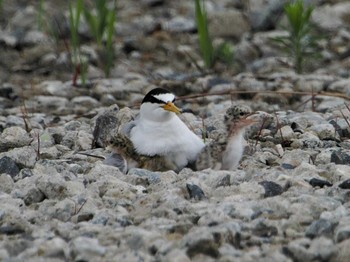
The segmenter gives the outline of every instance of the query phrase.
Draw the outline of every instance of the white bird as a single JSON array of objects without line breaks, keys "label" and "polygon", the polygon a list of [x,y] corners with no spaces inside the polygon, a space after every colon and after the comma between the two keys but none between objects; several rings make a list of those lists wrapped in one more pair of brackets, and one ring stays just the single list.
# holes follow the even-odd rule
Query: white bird
[{"label": "white bird", "polygon": [[198,155],[205,145],[201,139],[189,129],[185,123],[176,115],[182,112],[174,103],[176,96],[169,91],[161,88],[156,88],[147,93],[141,104],[139,116],[127,127],[125,132],[129,137],[133,144],[135,150],[139,155],[150,156],[150,157],[157,156],[163,157],[167,161],[173,163],[176,167],[177,171],[194,162]]}]

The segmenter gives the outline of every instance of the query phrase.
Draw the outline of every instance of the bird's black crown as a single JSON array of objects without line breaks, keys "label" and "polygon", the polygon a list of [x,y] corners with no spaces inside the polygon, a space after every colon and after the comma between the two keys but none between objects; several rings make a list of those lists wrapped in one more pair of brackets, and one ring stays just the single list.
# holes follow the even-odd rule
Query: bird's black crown
[{"label": "bird's black crown", "polygon": [[[168,90],[161,88],[156,88],[154,89],[153,89],[149,92],[146,95],[142,101],[142,103],[148,102],[151,103],[155,103],[164,104],[165,102],[161,100],[156,98],[155,96],[157,95],[164,94],[169,94],[173,93]],[[176,101],[175,100],[174,98],[172,102]]]}]

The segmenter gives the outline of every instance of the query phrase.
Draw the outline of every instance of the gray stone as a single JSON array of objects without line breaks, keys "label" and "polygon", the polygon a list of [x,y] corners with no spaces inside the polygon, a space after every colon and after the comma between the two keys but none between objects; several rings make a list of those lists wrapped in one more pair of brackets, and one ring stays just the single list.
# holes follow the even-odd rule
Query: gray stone
[{"label": "gray stone", "polygon": [[349,258],[350,254],[350,248],[349,250],[350,243],[350,239],[348,239],[344,241],[339,243],[336,245],[337,251],[331,259],[330,257],[330,261],[333,262],[347,262]]},{"label": "gray stone", "polygon": [[[129,97],[131,92],[137,92],[140,90],[138,86],[134,86],[130,85],[126,85],[123,79],[105,79],[101,80],[98,80],[95,84],[92,89],[92,93],[98,95],[96,96],[101,96],[105,94],[110,94],[114,96],[117,100],[127,100]],[[143,80],[142,83],[144,83]]]},{"label": "gray stone", "polygon": [[47,35],[40,31],[36,30],[29,30],[25,35],[22,41],[21,41],[23,45],[34,45],[46,42],[48,41],[48,39]]},{"label": "gray stone", "polygon": [[6,46],[14,48],[18,43],[19,39],[11,32],[2,31],[1,29],[0,40],[0,42],[6,45]]},{"label": "gray stone", "polygon": [[326,5],[316,8],[314,12],[313,13],[312,18],[313,22],[315,22],[317,26],[324,30],[330,31],[339,29],[343,25],[344,21],[348,15],[349,17],[350,11],[350,4],[347,2],[342,2],[332,5]]},{"label": "gray stone", "polygon": [[206,255],[213,258],[218,258],[220,254],[219,251],[220,244],[216,241],[211,233],[203,231],[203,232],[198,231],[199,229],[197,231],[185,236],[183,241],[187,249],[186,254],[191,258],[195,257],[197,255],[201,254]]},{"label": "gray stone", "polygon": [[65,260],[69,259],[69,249],[68,245],[62,238],[58,237],[54,237],[54,238],[48,240],[41,244],[38,249],[38,253],[42,256],[49,258],[59,258]]},{"label": "gray stone", "polygon": [[330,161],[336,164],[345,165],[349,165],[350,163],[350,150],[346,150],[340,149],[336,151],[334,151],[332,152]]},{"label": "gray stone", "polygon": [[14,161],[10,158],[6,156],[0,158],[0,174],[5,173],[5,174],[9,174],[12,177],[16,177],[14,176],[18,175],[18,174],[20,170],[15,161]]},{"label": "gray stone", "polygon": [[333,155],[334,151],[336,151],[339,149],[337,148],[327,148],[325,149],[324,149],[318,154],[317,155],[314,162],[315,164],[316,165],[327,164],[331,163],[331,156]]},{"label": "gray stone", "polygon": [[326,139],[335,139],[335,136],[336,134],[334,126],[330,124],[317,124],[319,125],[314,125],[310,128],[308,129],[316,133],[321,140]]},{"label": "gray stone", "polygon": [[289,125],[287,125],[282,127],[281,127],[278,132],[279,133],[277,134],[282,136],[284,140],[291,140],[297,137],[296,136],[296,135],[293,130]]},{"label": "gray stone", "polygon": [[5,173],[1,174],[0,175],[0,187],[1,191],[5,192],[6,193],[10,193],[12,191],[14,184],[14,182],[11,176]]},{"label": "gray stone", "polygon": [[38,152],[31,146],[26,146],[19,148],[15,148],[6,152],[0,153],[0,157],[7,156],[14,160],[20,169],[21,168],[25,167],[30,168],[34,167],[38,157]]},{"label": "gray stone", "polygon": [[62,176],[53,168],[44,167],[44,166],[37,165],[34,171],[38,175],[36,181],[36,185],[39,190],[43,193],[46,198],[51,199],[62,199],[67,196],[67,192],[66,183]]},{"label": "gray stone", "polygon": [[284,155],[283,155],[281,160],[280,158],[280,162],[285,164],[289,164],[295,167],[296,167],[302,164],[303,163],[309,163],[310,159],[310,153],[300,149],[294,149],[296,150],[289,151],[285,151]]},{"label": "gray stone", "polygon": [[336,164],[338,165],[330,166],[330,174],[329,172],[330,179],[331,179],[335,182],[341,181],[345,180],[350,179],[350,166],[346,165],[344,165]]},{"label": "gray stone", "polygon": [[328,220],[324,219],[320,219],[315,221],[306,229],[305,236],[310,238],[314,238],[322,236],[326,236],[328,237],[332,235],[334,231],[334,229],[336,225],[332,222]]},{"label": "gray stone", "polygon": [[83,236],[73,239],[69,245],[71,250],[71,255],[76,261],[81,260],[88,260],[88,261],[95,258],[96,259],[102,256],[106,253],[106,248],[100,245],[98,239],[91,238],[87,237],[81,237]]},{"label": "gray stone", "polygon": [[10,26],[15,28],[19,28],[22,30],[27,30],[32,28],[37,25],[37,15],[38,17],[36,10],[33,5],[28,5],[27,7],[23,9],[19,9],[11,18],[10,23],[9,21]]},{"label": "gray stone", "polygon": [[193,32],[196,28],[195,21],[192,19],[188,19],[184,17],[178,16],[177,16],[165,22],[162,27],[163,29],[174,33],[189,32]]},{"label": "gray stone", "polygon": [[252,230],[252,233],[257,236],[260,237],[264,238],[268,238],[276,236],[278,234],[278,230],[275,226],[267,224],[267,223],[262,220],[260,220],[254,227]]},{"label": "gray stone", "polygon": [[271,181],[267,181],[265,180],[261,182],[258,183],[263,186],[264,190],[265,190],[264,197],[271,197],[279,195],[283,193],[284,191],[283,187],[276,183]]},{"label": "gray stone", "polygon": [[23,117],[12,115],[6,117],[6,127],[10,127],[14,126],[21,127],[24,129],[25,129],[25,124],[23,118]]},{"label": "gray stone", "polygon": [[128,171],[128,175],[133,175],[137,176],[141,178],[145,178],[149,184],[156,184],[160,182],[161,180],[161,174],[157,172],[153,172],[148,170],[136,168],[133,168]]},{"label": "gray stone", "polygon": [[276,23],[278,22],[279,18],[284,6],[287,1],[285,0],[281,0],[283,1],[270,1],[266,3],[267,2],[259,1],[251,1],[249,2],[250,14],[250,19],[253,29],[257,30],[258,31],[266,31],[276,27]]},{"label": "gray stone", "polygon": [[188,183],[187,182],[186,187],[187,188],[190,198],[192,198],[196,200],[202,200],[206,198],[205,194],[201,188],[197,185]]},{"label": "gray stone", "polygon": [[173,249],[169,251],[164,258],[164,262],[189,262],[191,261],[189,257],[187,255],[183,250],[176,248]]},{"label": "gray stone", "polygon": [[304,147],[311,148],[316,148],[322,146],[322,142],[321,142],[319,137],[311,132],[305,132],[299,136],[299,140],[302,144]]},{"label": "gray stone", "polygon": [[[328,123],[332,124],[339,135],[341,137],[350,137],[350,127],[347,121],[348,120],[343,118],[341,119],[337,119],[335,120],[333,119]],[[340,102],[343,104],[344,102],[345,101]]]},{"label": "gray stone", "polygon": [[339,243],[340,242],[350,239],[350,225],[348,224],[346,224],[342,225],[342,224],[338,226],[335,231],[335,241]]},{"label": "gray stone", "polygon": [[95,99],[89,96],[77,96],[79,97],[74,97],[71,101],[71,103],[75,106],[79,106],[85,108],[85,110],[89,110],[95,108],[99,106],[99,102]]},{"label": "gray stone", "polygon": [[44,112],[51,112],[59,115],[72,113],[72,110],[70,106],[69,107],[69,102],[67,98],[63,97],[49,96],[40,95],[33,98],[34,99],[28,101],[29,104],[33,104],[35,106],[36,110]]},{"label": "gray stone", "polygon": [[310,79],[300,78],[300,79],[295,85],[295,89],[296,91],[309,92],[319,92],[323,90],[324,88],[324,81],[321,79],[317,79],[317,77],[314,79]]},{"label": "gray stone", "polygon": [[31,139],[29,135],[23,128],[14,126],[15,127],[11,127],[4,129],[0,136],[0,152],[7,151],[8,149],[26,146],[30,143],[32,139]]},{"label": "gray stone", "polygon": [[68,131],[62,139],[61,144],[70,148],[78,151],[91,149],[93,138],[92,134],[87,132],[83,130],[79,131]]},{"label": "gray stone", "polygon": [[[232,9],[227,11],[213,12],[209,13],[208,23],[210,35],[213,37],[232,37],[239,38],[246,32],[250,30],[250,26],[244,14],[237,10]],[[231,25],[235,25],[234,27]]]},{"label": "gray stone", "polygon": [[33,142],[30,144],[35,148],[39,148],[39,152],[40,150],[40,149],[52,146],[55,144],[55,141],[51,133],[45,130],[33,130],[31,131],[31,135],[33,138]]},{"label": "gray stone", "polygon": [[72,98],[73,97],[77,94],[76,91],[72,90],[72,86],[62,82],[58,80],[46,80],[48,81],[44,81],[34,87],[38,95],[44,95],[56,97]]},{"label": "gray stone", "polygon": [[321,261],[328,261],[337,253],[332,240],[324,237],[320,237],[313,240],[309,249],[310,253],[315,255],[315,258],[320,260]]}]

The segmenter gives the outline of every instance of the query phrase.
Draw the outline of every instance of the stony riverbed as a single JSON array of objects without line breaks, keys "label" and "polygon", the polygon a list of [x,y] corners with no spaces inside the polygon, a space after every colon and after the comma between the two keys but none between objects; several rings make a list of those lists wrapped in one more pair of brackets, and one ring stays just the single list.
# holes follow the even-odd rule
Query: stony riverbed
[{"label": "stony riverbed", "polygon": [[[67,51],[44,30],[38,30],[36,1],[17,1],[2,5],[0,43],[0,261],[333,261],[348,261],[350,254],[350,54],[350,3],[346,1],[307,1],[317,5],[312,18],[320,33],[330,36],[321,41],[322,59],[308,64],[304,74],[296,74],[284,53],[268,41],[269,37],[283,33],[280,26],[286,19],[280,14],[282,1],[208,1],[211,31],[215,40],[226,39],[234,44],[235,64],[230,67],[220,62],[211,72],[200,72],[185,53],[189,53],[200,64],[192,1],[118,1],[118,21],[116,27],[116,63],[108,79],[98,65],[96,46],[91,42],[84,43],[84,49],[90,58],[87,86],[72,86],[72,71],[69,65]],[[182,119],[199,134],[222,128],[223,114],[229,106],[244,104],[264,116],[261,121],[247,130],[248,147],[238,169],[233,171],[198,170],[185,169],[179,172],[153,172],[141,169],[132,169],[126,175],[113,166],[103,164],[103,158],[110,153],[107,148],[92,148],[96,118],[111,106],[116,105],[116,113],[127,106],[136,115],[141,100],[148,91],[157,86],[169,89],[178,96],[177,105],[185,110]],[[47,15],[66,14],[68,9],[66,1],[47,1]],[[222,26],[221,21],[240,26]],[[82,35],[88,34],[86,28],[82,28]]]}]

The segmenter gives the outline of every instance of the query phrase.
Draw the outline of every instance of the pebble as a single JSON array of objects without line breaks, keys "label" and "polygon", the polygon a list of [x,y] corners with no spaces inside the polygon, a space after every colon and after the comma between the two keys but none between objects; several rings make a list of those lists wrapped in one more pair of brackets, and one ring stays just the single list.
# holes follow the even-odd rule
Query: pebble
[{"label": "pebble", "polygon": [[11,176],[12,177],[14,177],[19,174],[20,169],[17,165],[15,161],[14,161],[10,158],[7,156],[5,156],[0,159],[0,174],[7,174]]},{"label": "pebble", "polygon": [[263,186],[265,191],[264,196],[265,197],[271,197],[279,195],[283,193],[284,191],[284,189],[278,184],[274,182],[270,181],[263,181],[258,183]]},{"label": "pebble", "polygon": [[313,239],[314,238],[322,236],[330,237],[333,233],[336,225],[330,221],[325,219],[320,219],[312,222],[312,224],[306,229],[305,236]]},{"label": "pebble", "polygon": [[324,186],[331,187],[332,185],[332,183],[328,182],[328,181],[316,178],[313,178],[309,180],[310,185],[312,185],[314,187],[319,187],[323,188]]},{"label": "pebble", "polygon": [[[242,12],[233,9],[231,10],[209,13],[209,19],[208,27],[210,34],[214,37],[234,37],[238,38],[246,32],[250,30],[250,26],[247,20],[244,16]],[[233,24],[237,25],[235,27],[229,26]]]},{"label": "pebble", "polygon": [[3,131],[0,136],[0,152],[6,151],[12,148],[17,148],[21,147],[28,146],[32,139],[31,138],[27,132],[23,128],[14,126],[15,127],[9,127],[3,130]]},{"label": "pebble", "polygon": [[71,255],[76,261],[83,260],[88,260],[99,257],[103,256],[106,252],[106,248],[100,245],[98,239],[97,239],[81,236],[72,240],[69,244],[71,251]]},{"label": "pebble", "polygon": [[345,165],[349,165],[350,163],[350,151],[348,150],[344,150],[340,149],[332,152],[330,161],[337,164]]}]

